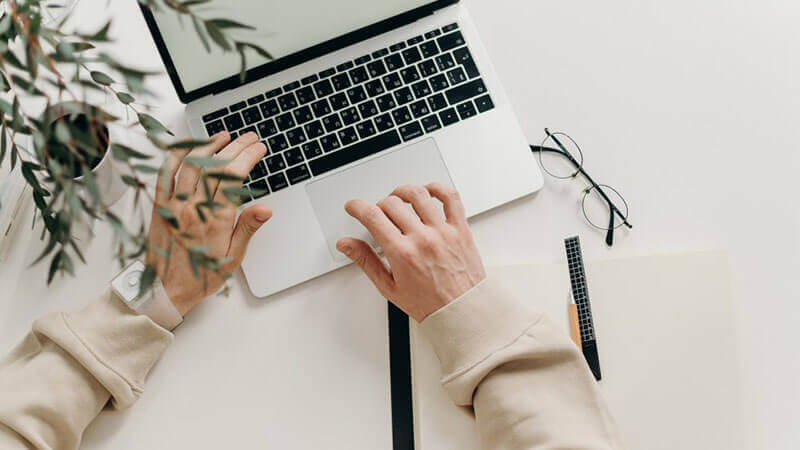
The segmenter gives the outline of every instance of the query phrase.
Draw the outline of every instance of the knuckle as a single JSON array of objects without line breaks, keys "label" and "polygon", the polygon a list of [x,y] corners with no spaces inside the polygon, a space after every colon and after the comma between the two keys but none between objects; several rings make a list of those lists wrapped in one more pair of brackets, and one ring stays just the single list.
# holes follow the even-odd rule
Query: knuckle
[{"label": "knuckle", "polygon": [[371,205],[365,209],[362,216],[365,221],[372,222],[377,222],[380,218],[380,216],[384,214],[380,207],[373,205]]}]

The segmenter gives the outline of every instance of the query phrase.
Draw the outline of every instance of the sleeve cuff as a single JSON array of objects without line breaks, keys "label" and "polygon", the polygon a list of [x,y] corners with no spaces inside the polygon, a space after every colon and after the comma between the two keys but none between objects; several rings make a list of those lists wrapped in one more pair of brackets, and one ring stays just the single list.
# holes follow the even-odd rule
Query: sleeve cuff
[{"label": "sleeve cuff", "polygon": [[121,302],[111,291],[107,291],[79,313],[52,313],[34,322],[34,332],[44,335],[68,352],[100,382],[111,393],[113,405],[120,410],[134,403],[143,390],[145,378],[155,363],[171,342],[173,335],[146,316],[137,314]]},{"label": "sleeve cuff", "polygon": [[501,283],[491,278],[487,278],[457,299],[427,317],[420,325],[423,334],[429,339],[440,362],[443,375],[442,383],[447,383],[475,366],[495,352],[513,343],[541,318],[542,314],[532,309],[509,293]]}]

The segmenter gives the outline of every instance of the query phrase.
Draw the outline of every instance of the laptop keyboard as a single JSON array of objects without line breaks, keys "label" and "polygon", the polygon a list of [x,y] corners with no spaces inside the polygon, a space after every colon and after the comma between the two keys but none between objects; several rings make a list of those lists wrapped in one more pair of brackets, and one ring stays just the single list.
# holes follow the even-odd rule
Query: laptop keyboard
[{"label": "laptop keyboard", "polygon": [[[267,195],[382,151],[493,109],[494,105],[457,23],[453,23],[312,75],[204,115],[202,119],[209,136],[223,130],[230,132],[232,139],[251,131],[258,133],[268,150],[267,156],[252,169],[245,184]],[[242,200],[252,201],[252,196]]]}]

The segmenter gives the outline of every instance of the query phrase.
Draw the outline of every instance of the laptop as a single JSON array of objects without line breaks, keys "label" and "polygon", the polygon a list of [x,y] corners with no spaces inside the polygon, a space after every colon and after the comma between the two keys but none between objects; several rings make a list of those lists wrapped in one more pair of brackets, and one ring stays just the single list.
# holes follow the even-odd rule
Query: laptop
[{"label": "laptop", "polygon": [[469,217],[537,191],[544,182],[509,102],[486,52],[466,6],[457,0],[294,0],[290,2],[255,0],[214,0],[203,5],[204,12],[255,26],[255,30],[240,33],[241,39],[258,44],[273,56],[272,61],[248,52],[245,82],[239,78],[241,60],[236,52],[206,51],[190,25],[183,24],[172,11],[142,11],[179,98],[186,104],[185,114],[193,137],[207,137],[225,129],[234,137],[250,131],[257,132],[269,151],[244,183],[264,195],[246,197],[243,208],[257,201],[271,205],[275,216],[253,238],[241,268],[254,296],[265,297],[350,263],[334,249],[337,238],[348,236],[367,238],[364,229],[343,211],[344,202],[357,197],[374,203],[400,185],[440,182],[458,189]]}]

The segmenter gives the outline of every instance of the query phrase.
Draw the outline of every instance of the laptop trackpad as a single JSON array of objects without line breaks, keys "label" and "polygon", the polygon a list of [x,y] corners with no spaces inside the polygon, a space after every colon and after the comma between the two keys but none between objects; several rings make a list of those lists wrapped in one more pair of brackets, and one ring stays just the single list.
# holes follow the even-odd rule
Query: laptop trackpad
[{"label": "laptop trackpad", "polygon": [[407,184],[423,185],[436,181],[452,187],[453,183],[434,139],[431,138],[394,151],[335,174],[313,181],[306,185],[306,190],[319,223],[324,234],[331,254],[335,260],[342,261],[348,259],[334,248],[337,240],[343,237],[353,237],[363,239],[375,245],[362,225],[345,212],[344,205],[348,200],[359,198],[371,203],[375,203],[390,194],[396,187]]}]

